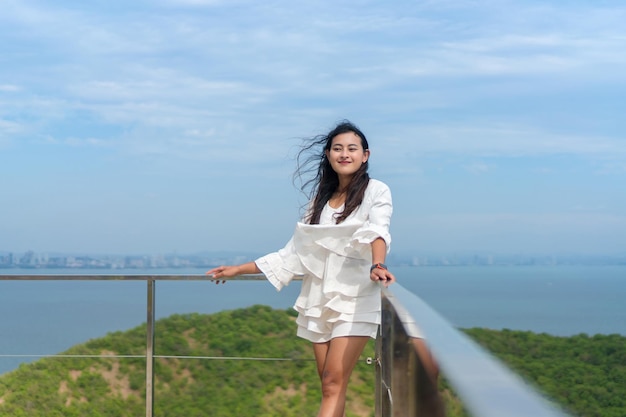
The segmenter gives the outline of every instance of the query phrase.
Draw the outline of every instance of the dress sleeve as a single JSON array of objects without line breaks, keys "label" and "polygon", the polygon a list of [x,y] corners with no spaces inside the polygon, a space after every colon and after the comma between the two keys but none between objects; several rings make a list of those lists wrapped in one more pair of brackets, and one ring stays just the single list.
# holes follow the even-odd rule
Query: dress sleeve
[{"label": "dress sleeve", "polygon": [[255,260],[255,264],[267,278],[270,283],[279,291],[284,287],[288,285],[294,277],[304,275],[303,267],[297,254],[292,237],[283,249],[263,256]]},{"label": "dress sleeve", "polygon": [[379,181],[378,185],[371,195],[371,200],[368,201],[369,207],[369,211],[367,219],[361,227],[356,231],[352,237],[352,244],[369,244],[379,237],[385,241],[388,253],[390,249],[391,237],[389,230],[391,217],[393,209],[391,193],[390,189],[384,184]]}]

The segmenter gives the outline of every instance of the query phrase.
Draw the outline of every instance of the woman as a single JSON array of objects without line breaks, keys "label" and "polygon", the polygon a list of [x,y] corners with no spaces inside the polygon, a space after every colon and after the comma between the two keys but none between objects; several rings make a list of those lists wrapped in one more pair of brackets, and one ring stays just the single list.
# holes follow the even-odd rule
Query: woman
[{"label": "woman", "polygon": [[[376,338],[381,312],[379,282],[388,287],[396,279],[384,264],[391,240],[389,229],[392,206],[391,193],[386,185],[368,176],[369,147],[364,134],[353,124],[344,120],[326,135],[315,137],[299,153],[297,176],[301,175],[311,163],[315,164],[315,176],[304,183],[303,190],[312,185],[312,197],[304,219],[297,223],[294,235],[283,249],[242,265],[217,267],[207,272],[214,280],[245,274],[263,273],[274,286],[279,290],[297,276],[302,278],[302,289],[294,307],[298,312],[297,335],[312,342],[322,389],[322,399],[318,417],[340,417],[344,415],[346,389],[351,373],[369,338]],[[302,157],[319,147],[323,147],[321,151],[300,163]]]}]

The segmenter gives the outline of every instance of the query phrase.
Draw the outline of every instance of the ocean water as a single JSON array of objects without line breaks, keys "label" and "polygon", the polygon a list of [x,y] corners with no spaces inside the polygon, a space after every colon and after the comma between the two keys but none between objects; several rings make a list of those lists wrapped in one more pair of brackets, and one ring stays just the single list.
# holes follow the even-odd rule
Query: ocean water
[{"label": "ocean water", "polygon": [[[482,267],[396,267],[393,271],[402,285],[425,300],[453,325],[459,327],[484,327],[498,329],[528,330],[562,336],[584,333],[591,334],[626,334],[626,266],[591,266],[517,267],[486,266]],[[129,329],[146,322],[147,285],[140,281],[0,281],[0,374],[16,368],[21,363],[36,360],[32,358],[3,357],[2,355],[38,355],[58,353],[74,345],[113,331]],[[191,312],[210,313],[264,303],[278,309],[291,307],[301,287],[296,281],[278,293],[268,282],[231,282],[219,286],[209,281],[156,282],[156,315],[159,319],[173,314]],[[204,270],[115,271],[115,274],[203,274]],[[32,273],[32,270],[0,270],[0,275]],[[58,270],[47,271],[37,270],[37,274],[66,272]],[[66,273],[78,274],[91,272],[71,270]]]},{"label": "ocean water", "polygon": [[440,267],[399,269],[403,286],[421,297],[458,328],[481,327],[500,329],[526,330],[560,336],[567,336],[581,333],[592,334],[617,334],[626,335],[626,266],[491,266],[487,267]]}]

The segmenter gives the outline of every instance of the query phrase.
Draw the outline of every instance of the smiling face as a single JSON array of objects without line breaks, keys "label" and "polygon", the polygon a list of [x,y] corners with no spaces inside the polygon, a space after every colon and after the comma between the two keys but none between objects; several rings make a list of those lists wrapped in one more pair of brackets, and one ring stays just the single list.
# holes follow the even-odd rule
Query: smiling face
[{"label": "smiling face", "polygon": [[347,132],[335,136],[332,140],[330,148],[326,150],[326,156],[332,168],[337,174],[341,182],[350,179],[359,168],[368,160],[369,154],[369,150],[363,148],[363,144],[361,138],[353,132]]}]

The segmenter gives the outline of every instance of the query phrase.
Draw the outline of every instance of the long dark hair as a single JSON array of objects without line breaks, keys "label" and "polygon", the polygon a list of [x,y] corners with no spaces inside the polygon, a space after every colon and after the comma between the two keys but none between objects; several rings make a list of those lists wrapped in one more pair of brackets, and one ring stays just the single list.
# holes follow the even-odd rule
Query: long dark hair
[{"label": "long dark hair", "polygon": [[[333,138],[341,134],[351,132],[359,136],[364,151],[369,150],[367,139],[360,129],[346,119],[337,124],[335,128],[325,135],[319,135],[307,140],[297,155],[297,169],[294,175],[294,183],[297,178],[301,184],[300,189],[312,202],[304,220],[307,224],[319,224],[321,212],[324,207],[338,187],[339,183],[338,175],[332,168],[326,154],[331,148]],[[336,219],[337,224],[341,223],[355,210],[359,207],[362,202],[369,180],[367,160],[354,174],[347,188],[345,205],[343,212],[338,215]],[[308,180],[303,178],[312,175]]]}]

